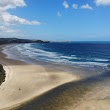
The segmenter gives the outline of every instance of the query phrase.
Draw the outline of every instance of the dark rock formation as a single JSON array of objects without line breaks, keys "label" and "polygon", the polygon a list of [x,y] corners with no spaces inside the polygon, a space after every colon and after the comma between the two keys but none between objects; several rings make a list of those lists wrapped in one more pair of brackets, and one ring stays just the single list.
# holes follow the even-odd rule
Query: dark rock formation
[{"label": "dark rock formation", "polygon": [[4,70],[2,65],[0,63],[0,86],[5,80],[6,75],[5,74],[5,70]]}]

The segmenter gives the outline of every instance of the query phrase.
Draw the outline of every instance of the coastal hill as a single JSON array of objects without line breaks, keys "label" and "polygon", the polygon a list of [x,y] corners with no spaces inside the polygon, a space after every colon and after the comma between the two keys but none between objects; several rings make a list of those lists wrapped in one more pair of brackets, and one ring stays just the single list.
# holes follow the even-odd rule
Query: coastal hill
[{"label": "coastal hill", "polygon": [[25,39],[11,38],[0,38],[0,44],[6,44],[19,43],[49,43],[49,41],[35,40]]}]

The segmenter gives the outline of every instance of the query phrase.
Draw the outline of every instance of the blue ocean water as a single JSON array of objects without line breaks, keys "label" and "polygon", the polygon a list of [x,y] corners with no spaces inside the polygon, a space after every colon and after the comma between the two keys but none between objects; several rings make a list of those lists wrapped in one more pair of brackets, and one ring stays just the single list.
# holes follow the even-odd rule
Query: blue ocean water
[{"label": "blue ocean water", "polygon": [[52,43],[36,44],[21,44],[14,46],[10,49],[9,48],[7,49],[11,54],[11,50],[16,52],[16,56],[21,54],[21,57],[23,57],[23,55],[31,58],[35,60],[38,60],[47,62],[58,63],[72,65],[82,66],[89,67],[94,67],[101,66],[107,68],[109,68],[110,66],[110,42],[50,42]]}]

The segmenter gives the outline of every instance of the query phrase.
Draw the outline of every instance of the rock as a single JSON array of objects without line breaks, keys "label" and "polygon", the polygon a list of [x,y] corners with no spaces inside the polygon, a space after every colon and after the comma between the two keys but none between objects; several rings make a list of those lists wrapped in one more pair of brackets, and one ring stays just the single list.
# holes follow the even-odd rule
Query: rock
[{"label": "rock", "polygon": [[0,63],[0,86],[5,80],[6,75],[5,74],[5,70],[4,70],[2,65]]}]

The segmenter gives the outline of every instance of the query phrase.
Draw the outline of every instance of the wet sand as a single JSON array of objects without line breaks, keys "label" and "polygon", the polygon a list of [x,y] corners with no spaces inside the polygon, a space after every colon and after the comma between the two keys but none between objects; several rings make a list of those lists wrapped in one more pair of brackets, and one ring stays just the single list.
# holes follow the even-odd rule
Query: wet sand
[{"label": "wet sand", "polygon": [[64,71],[59,69],[50,68],[46,68],[41,65],[33,65],[27,64],[23,62],[15,60],[8,59],[5,57],[7,56],[2,53],[0,53],[0,63],[3,65],[6,72],[6,77],[5,81],[0,87],[0,110],[10,109],[23,103],[46,92],[58,86],[68,82],[78,80],[78,76],[75,75]]},{"label": "wet sand", "polygon": [[72,73],[72,74],[64,70],[65,71],[59,69],[53,68],[47,68],[43,67],[40,65],[29,65],[19,61],[11,60],[4,58],[4,56],[1,52],[0,62],[8,65],[4,66],[8,73],[7,78],[5,82],[1,87],[0,85],[0,110],[109,110],[110,108],[110,83],[109,85],[110,79],[110,72],[108,71],[101,74],[93,75],[89,77],[82,78],[78,79],[80,78],[75,74],[77,73]]},{"label": "wet sand", "polygon": [[59,86],[45,93],[40,96],[35,98],[28,102],[16,108],[12,109],[13,110],[33,110],[109,110],[110,108],[110,83],[109,85],[110,77],[110,73],[108,72],[107,72],[100,75],[94,76],[89,78],[74,82],[70,82]]}]

